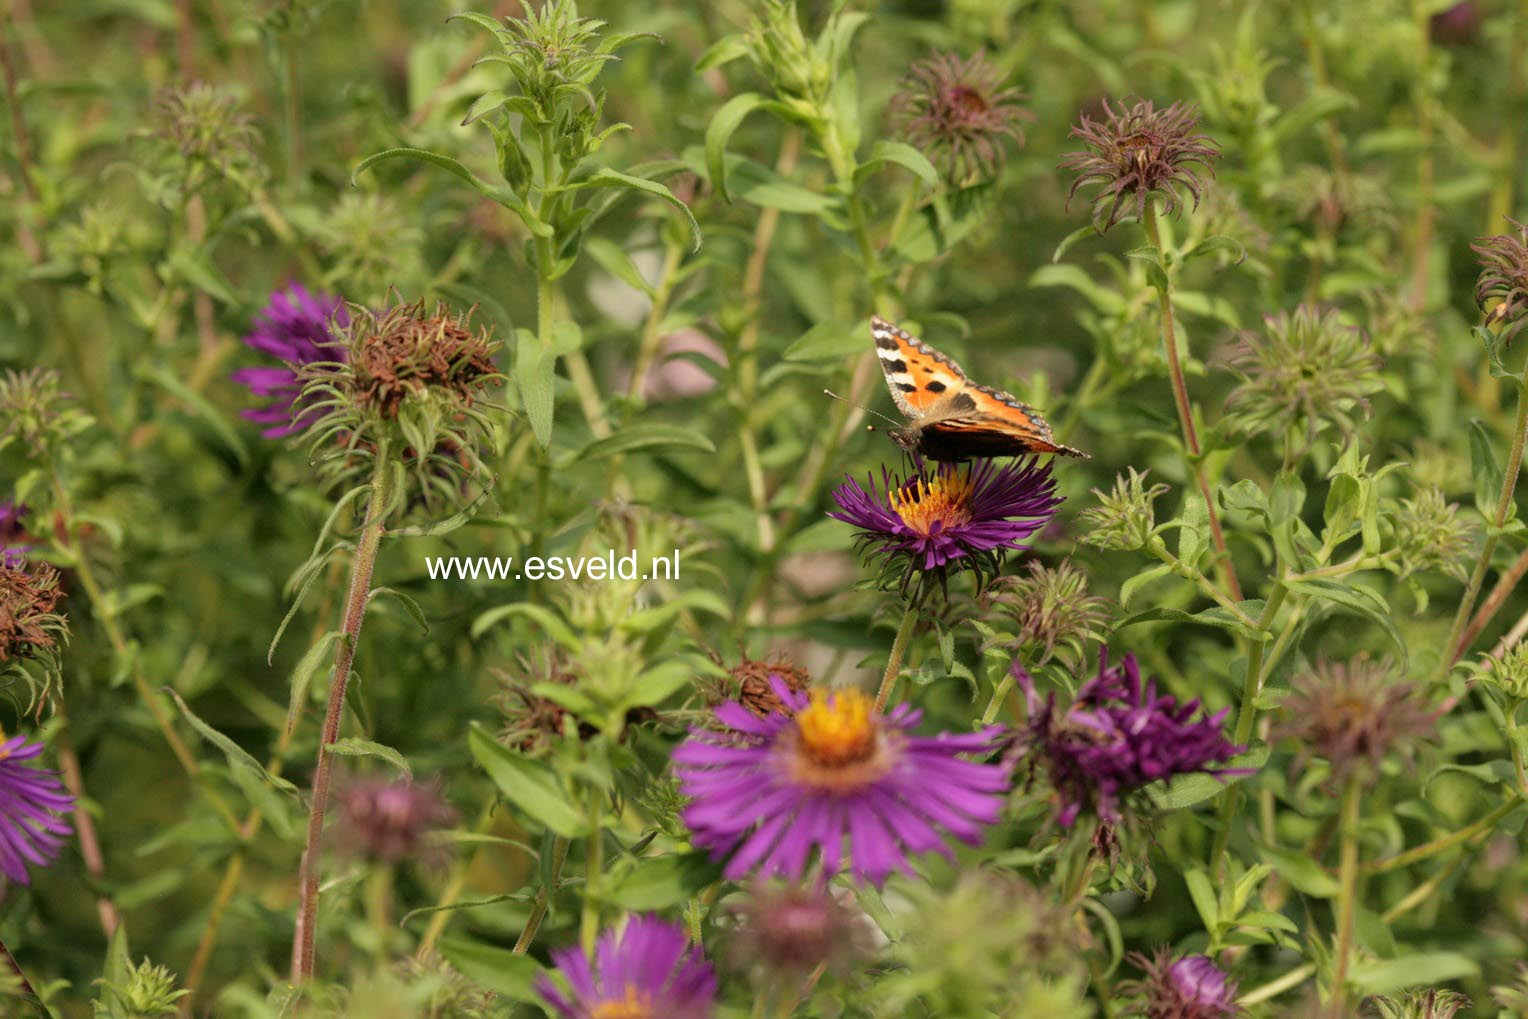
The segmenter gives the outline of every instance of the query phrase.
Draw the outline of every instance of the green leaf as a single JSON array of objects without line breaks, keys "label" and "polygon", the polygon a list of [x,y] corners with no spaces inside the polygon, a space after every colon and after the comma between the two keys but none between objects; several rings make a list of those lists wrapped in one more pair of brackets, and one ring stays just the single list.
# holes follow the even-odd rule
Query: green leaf
[{"label": "green leaf", "polygon": [[[701,229],[688,205],[677,197],[668,187],[660,182],[602,166],[587,178],[559,190],[580,190],[592,188],[616,188],[644,193],[664,201],[681,213],[689,229],[694,242],[693,251],[700,251],[702,243]],[[560,189],[548,189],[549,194]]]},{"label": "green leaf", "polygon": [[[1266,640],[1272,636],[1267,630],[1259,630],[1247,625],[1220,605],[1195,613],[1163,606],[1158,606],[1132,615],[1118,624],[1119,629],[1142,623],[1170,621],[1196,623],[1213,626],[1256,640]],[[1238,606],[1246,615],[1255,618],[1261,612],[1263,601],[1256,599],[1240,602]]]},{"label": "green leaf", "polygon": [[1076,229],[1067,235],[1058,245],[1052,255],[1050,260],[1051,264],[1058,263],[1063,255],[1077,242],[1089,236],[1096,236],[1097,232],[1092,225],[1087,225]]},{"label": "green leaf", "polygon": [[1183,563],[1196,568],[1200,559],[1208,547],[1209,531],[1209,507],[1202,495],[1190,493],[1185,500],[1181,516],[1178,557]]},{"label": "green leaf", "polygon": [[1504,480],[1504,470],[1496,458],[1491,439],[1482,421],[1476,419],[1471,422],[1469,437],[1471,463],[1477,508],[1489,520],[1494,520]]},{"label": "green leaf", "polygon": [[1194,773],[1177,776],[1164,786],[1156,784],[1149,788],[1151,799],[1159,811],[1186,809],[1218,795],[1231,785],[1252,777],[1266,763],[1271,751],[1267,744],[1256,743],[1246,752],[1231,759],[1218,767],[1228,771],[1250,769],[1252,773],[1214,775],[1202,773]]},{"label": "green leaf", "polygon": [[331,645],[343,636],[340,631],[330,630],[320,636],[304,654],[292,671],[289,683],[289,704],[286,724],[289,732],[294,727],[306,701],[307,692],[314,675],[323,663],[332,655]]},{"label": "green leaf", "polygon": [[1207,873],[1200,869],[1196,868],[1184,873],[1184,879],[1192,901],[1199,915],[1205,930],[1213,935],[1219,923],[1219,915],[1218,898],[1213,885]]},{"label": "green leaf", "polygon": [[1381,597],[1367,588],[1347,586],[1339,582],[1323,578],[1287,581],[1288,590],[1313,598],[1326,601],[1369,619],[1381,626],[1400,652],[1403,670],[1408,658],[1408,648],[1393,620],[1389,606]]},{"label": "green leaf", "polygon": [[1144,586],[1159,578],[1172,573],[1172,565],[1163,563],[1134,574],[1121,585],[1119,597],[1121,607],[1127,607],[1135,594]]},{"label": "green leaf", "polygon": [[242,303],[237,296],[234,287],[210,260],[203,248],[179,247],[170,256],[169,265],[178,275],[201,291],[217,299],[220,303],[236,308],[241,307]]},{"label": "green leaf", "polygon": [[750,113],[766,103],[766,98],[758,93],[749,92],[736,95],[722,106],[712,117],[706,129],[705,146],[707,174],[713,187],[724,201],[731,202],[726,183],[727,168],[725,158],[727,146],[732,135]]},{"label": "green leaf", "polygon": [[1348,980],[1355,987],[1367,994],[1386,994],[1411,987],[1430,986],[1477,975],[1480,968],[1475,961],[1461,954],[1449,952],[1424,952],[1383,959],[1356,960]]},{"label": "green leaf", "polygon": [[1233,237],[1218,234],[1205,237],[1182,255],[1184,260],[1200,257],[1221,252],[1227,252],[1235,255],[1234,263],[1239,264],[1245,260],[1246,254],[1244,245]]},{"label": "green leaf", "polygon": [[506,189],[496,187],[478,177],[461,162],[446,155],[415,147],[395,147],[371,155],[358,164],[352,174],[352,186],[356,185],[357,179],[363,172],[382,162],[395,159],[406,159],[428,163],[444,169],[466,182],[481,194],[515,212],[522,220],[530,232],[538,236],[550,238],[556,233],[551,226],[538,218],[517,195]]},{"label": "green leaf", "polygon": [[714,443],[706,436],[692,429],[669,424],[651,423],[627,426],[614,434],[585,446],[572,458],[572,462],[594,462],[631,451],[673,447],[695,449],[710,453],[715,451]]},{"label": "green leaf", "polygon": [[826,321],[815,324],[788,346],[782,356],[789,361],[836,361],[855,354],[861,354],[870,349],[868,336],[855,329],[833,321]]},{"label": "green leaf", "polygon": [[385,761],[400,771],[405,778],[412,780],[412,772],[406,760],[398,750],[380,743],[353,737],[345,737],[328,745],[329,752],[346,756],[358,756],[375,757]]},{"label": "green leaf", "polygon": [[880,138],[872,147],[869,158],[854,170],[854,181],[857,187],[866,178],[888,165],[897,165],[909,171],[926,184],[935,185],[940,181],[938,171],[921,151],[905,143]]},{"label": "green leaf", "polygon": [[462,938],[444,937],[438,943],[440,954],[463,975],[484,987],[512,1000],[533,1003],[541,1000],[534,990],[534,983],[544,970],[538,962],[527,955],[515,953],[508,949]]},{"label": "green leaf", "polygon": [[1291,885],[1302,893],[1318,898],[1333,898],[1338,894],[1339,886],[1337,879],[1325,871],[1313,858],[1302,852],[1270,846],[1261,846],[1258,851],[1263,860],[1270,865]]},{"label": "green leaf", "polygon": [[741,33],[734,33],[718,40],[705,50],[695,64],[695,71],[701,72],[721,66],[746,56],[750,53],[750,47],[746,36]]},{"label": "green leaf", "polygon": [[705,888],[721,879],[721,866],[711,862],[705,853],[694,852],[641,859],[632,870],[613,880],[600,897],[607,903],[631,911],[657,911],[681,905]]},{"label": "green leaf", "polygon": [[1097,311],[1107,314],[1118,314],[1126,309],[1126,301],[1122,296],[1099,283],[1078,266],[1067,264],[1041,266],[1030,275],[1028,282],[1031,287],[1066,286],[1076,291],[1087,299]]},{"label": "green leaf", "polygon": [[224,753],[231,768],[244,771],[257,777],[265,784],[296,796],[297,789],[290,781],[271,774],[251,755],[240,747],[231,739],[208,724],[195,714],[173,688],[166,686],[160,690],[169,695],[197,734]]},{"label": "green leaf", "polygon": [[475,640],[493,626],[504,620],[517,616],[524,616],[540,626],[550,637],[571,650],[580,646],[580,640],[570,627],[558,616],[547,607],[527,602],[515,602],[485,611],[474,620],[469,633]]},{"label": "green leaf", "polygon": [[474,724],[469,734],[469,747],[474,758],[489,775],[506,799],[528,817],[537,821],[552,832],[567,838],[582,837],[588,833],[587,820],[569,805],[571,798],[556,775],[547,765],[512,752],[489,737],[479,725]]},{"label": "green leaf", "polygon": [[368,607],[371,602],[379,597],[390,597],[402,605],[411,618],[420,626],[423,635],[428,635],[430,631],[429,622],[422,609],[414,598],[392,587],[374,587],[367,596],[366,600]]},{"label": "green leaf", "polygon": [[520,329],[515,331],[516,343],[516,356],[513,377],[528,419],[539,445],[544,449],[548,448],[552,438],[555,397],[555,370],[557,357],[555,350],[543,344],[530,330]]},{"label": "green leaf", "polygon": [[645,280],[625,249],[603,236],[588,237],[582,247],[604,270],[631,287],[647,295],[650,299],[655,297],[656,293],[651,285]]}]

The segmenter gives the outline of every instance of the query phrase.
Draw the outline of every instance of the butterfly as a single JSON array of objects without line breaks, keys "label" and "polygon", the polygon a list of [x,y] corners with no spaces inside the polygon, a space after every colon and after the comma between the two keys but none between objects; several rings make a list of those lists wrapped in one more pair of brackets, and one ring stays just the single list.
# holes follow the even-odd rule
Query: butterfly
[{"label": "butterfly", "polygon": [[1089,454],[1055,442],[1051,427],[1037,411],[1004,392],[972,382],[954,361],[889,321],[873,315],[870,327],[879,360],[896,406],[908,420],[905,426],[889,429],[888,434],[900,447],[935,461],[962,461],[977,457],[1014,456],[1035,453],[1050,453],[1087,458]]}]

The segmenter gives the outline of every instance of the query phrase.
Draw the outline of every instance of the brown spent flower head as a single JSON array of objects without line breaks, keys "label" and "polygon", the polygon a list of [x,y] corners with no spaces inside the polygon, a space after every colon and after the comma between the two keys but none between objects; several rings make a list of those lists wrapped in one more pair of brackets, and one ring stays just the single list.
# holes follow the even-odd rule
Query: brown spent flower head
[{"label": "brown spent flower head", "polygon": [[1206,185],[1205,175],[1214,176],[1213,162],[1221,156],[1210,137],[1195,132],[1200,119],[1196,106],[1179,102],[1159,111],[1149,100],[1137,99],[1114,110],[1107,99],[1103,101],[1103,119],[1096,121],[1085,114],[1069,134],[1081,140],[1089,149],[1064,156],[1060,167],[1079,173],[1068,193],[1068,203],[1084,184],[1102,184],[1093,201],[1092,217],[1095,229],[1101,234],[1118,222],[1129,205],[1139,219],[1145,217],[1147,201],[1156,193],[1162,196],[1166,216],[1176,213],[1183,203],[1183,192],[1191,195],[1196,208]]},{"label": "brown spent flower head", "polygon": [[1478,238],[1470,245],[1482,267],[1474,292],[1476,303],[1485,312],[1490,301],[1500,302],[1487,312],[1487,325],[1500,324],[1498,340],[1505,347],[1528,323],[1528,227],[1510,219],[1518,234],[1504,234]]},{"label": "brown spent flower head", "polygon": [[938,53],[926,61],[912,64],[901,82],[902,90],[891,100],[889,111],[899,132],[911,144],[923,151],[953,185],[994,177],[1006,160],[1005,138],[1021,146],[1025,140],[1020,124],[1036,118],[1019,104],[1025,94],[1016,87],[1002,88],[1002,71],[987,62],[981,50],[964,61],[954,53]]},{"label": "brown spent flower head", "polygon": [[468,325],[472,312],[456,317],[441,305],[428,314],[423,301],[395,307],[369,323],[353,353],[355,392],[361,404],[386,419],[396,419],[405,399],[435,390],[448,394],[458,404],[469,408],[482,388],[498,374],[490,358],[499,345],[490,339],[486,328],[473,332]]},{"label": "brown spent flower head", "polygon": [[[496,672],[502,691],[492,699],[504,718],[504,725],[499,734],[499,741],[510,749],[532,756],[544,753],[564,734],[567,711],[556,701],[535,691],[536,686],[552,685],[572,687],[577,681],[561,648],[547,648],[533,658],[517,654],[515,669]],[[593,736],[595,729],[582,723],[579,727],[581,737]]]},{"label": "brown spent flower head", "polygon": [[414,858],[428,865],[442,864],[446,848],[443,844],[431,844],[426,836],[455,822],[457,813],[442,797],[438,783],[420,784],[410,779],[391,780],[375,776],[348,777],[335,791],[334,809],[337,848],[346,855],[393,864]]},{"label": "brown spent flower head", "polygon": [[873,946],[871,931],[865,916],[846,894],[839,893],[820,882],[803,885],[777,883],[756,885],[742,903],[728,907],[740,923],[728,947],[728,959],[736,969],[759,967],[767,975],[804,976],[820,965],[842,972],[871,953]]},{"label": "brown spent flower head", "polygon": [[56,609],[63,597],[57,570],[45,563],[26,564],[0,560],[0,662],[38,658],[52,651],[66,635],[66,620]]},{"label": "brown spent flower head", "polygon": [[775,654],[768,660],[754,660],[746,657],[730,671],[731,688],[724,691],[719,700],[736,699],[754,714],[763,717],[773,712],[792,714],[791,710],[781,699],[774,689],[774,681],[780,681],[791,691],[797,693],[805,692],[811,685],[810,677],[806,670],[792,664],[782,654]]},{"label": "brown spent flower head", "polygon": [[1418,743],[1433,735],[1441,710],[1432,705],[1424,687],[1395,677],[1395,664],[1389,657],[1374,661],[1363,654],[1343,664],[1320,658],[1311,669],[1295,680],[1291,696],[1283,703],[1285,718],[1273,728],[1273,739],[1289,739],[1299,744],[1296,769],[1315,756],[1327,761],[1331,769],[1328,786],[1336,788],[1352,778],[1371,785],[1384,758],[1394,750],[1408,756]]}]

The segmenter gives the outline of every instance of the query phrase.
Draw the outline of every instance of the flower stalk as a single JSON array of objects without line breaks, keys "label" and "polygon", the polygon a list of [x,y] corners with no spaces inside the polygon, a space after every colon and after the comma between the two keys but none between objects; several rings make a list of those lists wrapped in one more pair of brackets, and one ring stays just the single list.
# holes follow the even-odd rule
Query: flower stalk
[{"label": "flower stalk", "polygon": [[1339,883],[1337,902],[1337,923],[1334,973],[1332,982],[1334,999],[1339,1005],[1346,999],[1346,982],[1351,959],[1356,910],[1356,900],[1359,875],[1359,849],[1358,834],[1361,800],[1361,780],[1355,775],[1350,777],[1344,788],[1341,805]]},{"label": "flower stalk", "polygon": [[897,631],[890,651],[887,664],[873,706],[874,713],[884,713],[900,674],[907,647],[916,624],[922,592],[921,582],[919,590],[908,603]]},{"label": "flower stalk", "polygon": [[549,881],[540,888],[524,927],[512,950],[514,954],[525,954],[529,949],[548,911],[551,896],[557,891],[570,843],[568,839],[558,836],[553,842],[551,868]]},{"label": "flower stalk", "polygon": [[324,820],[329,798],[333,756],[329,748],[339,738],[345,695],[371,587],[371,581],[388,511],[393,503],[391,484],[393,466],[389,452],[389,439],[382,438],[375,456],[366,515],[355,553],[330,688],[330,695],[318,752],[306,840],[299,876],[299,906],[295,931],[291,982],[299,986],[314,975],[316,924],[319,895],[319,864]]},{"label": "flower stalk", "polygon": [[1159,309],[1163,332],[1163,340],[1174,399],[1191,469],[1206,505],[1211,536],[1216,552],[1216,570],[1223,586],[1234,601],[1242,601],[1244,597],[1236,576],[1213,495],[1204,472],[1201,447],[1179,355],[1171,293],[1171,285],[1166,269],[1166,252],[1161,239],[1155,199],[1148,197],[1143,206],[1142,227],[1163,271],[1163,281],[1158,290]]},{"label": "flower stalk", "polygon": [[1462,638],[1480,592],[1503,526],[1513,509],[1516,487],[1524,452],[1525,440],[1528,436],[1528,390],[1520,378],[1518,384],[1518,400],[1512,442],[1499,495],[1482,548],[1458,607],[1444,647],[1445,653],[1439,672],[1439,678],[1447,673],[1468,648]]}]

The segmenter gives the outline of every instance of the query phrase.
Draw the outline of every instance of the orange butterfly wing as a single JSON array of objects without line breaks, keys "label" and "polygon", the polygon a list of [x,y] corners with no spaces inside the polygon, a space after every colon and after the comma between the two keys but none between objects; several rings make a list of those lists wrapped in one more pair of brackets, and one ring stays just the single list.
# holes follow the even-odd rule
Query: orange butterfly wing
[{"label": "orange butterfly wing", "polygon": [[871,329],[879,361],[894,401],[910,423],[896,439],[934,460],[964,460],[976,456],[1016,456],[1031,453],[1051,453],[1082,457],[1088,454],[1056,442],[1050,426],[1039,412],[1006,393],[974,383],[954,361],[878,315],[871,320]]}]

